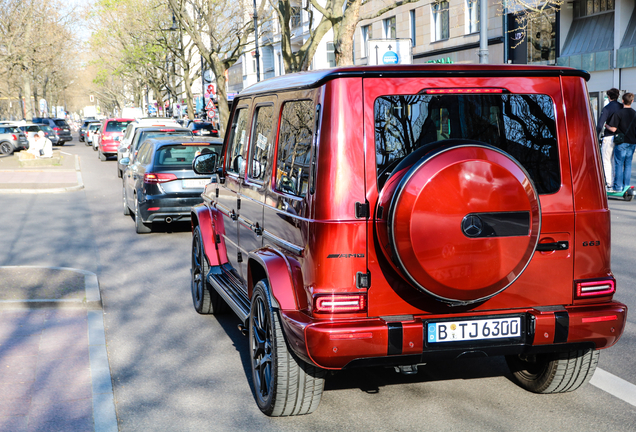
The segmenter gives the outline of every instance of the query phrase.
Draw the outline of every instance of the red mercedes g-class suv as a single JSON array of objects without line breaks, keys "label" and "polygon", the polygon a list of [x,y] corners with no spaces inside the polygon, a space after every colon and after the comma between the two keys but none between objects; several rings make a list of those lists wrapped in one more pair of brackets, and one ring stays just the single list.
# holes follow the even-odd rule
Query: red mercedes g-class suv
[{"label": "red mercedes g-class suv", "polygon": [[288,75],[259,83],[243,91],[234,101],[221,157],[204,153],[193,162],[196,171],[213,175],[203,194],[204,203],[192,209],[192,292],[195,310],[203,315],[233,309],[249,332],[255,398],[260,409],[270,417],[311,413],[319,404],[326,371],[383,364],[408,373],[430,360],[504,355],[517,382],[533,393],[572,392],[588,381],[596,368],[600,350],[614,345],[623,332],[627,308],[612,299],[617,285],[610,268],[610,215],[607,204],[584,71],[553,67],[470,65],[413,65],[384,67],[353,67]]}]

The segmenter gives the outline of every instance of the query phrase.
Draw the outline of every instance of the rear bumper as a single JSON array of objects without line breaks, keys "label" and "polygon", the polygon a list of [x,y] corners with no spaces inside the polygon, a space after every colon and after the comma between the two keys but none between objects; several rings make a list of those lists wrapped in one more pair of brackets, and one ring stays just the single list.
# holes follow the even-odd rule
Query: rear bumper
[{"label": "rear bumper", "polygon": [[[171,218],[173,222],[182,221],[191,221],[191,207],[202,202],[200,195],[194,197],[164,198],[147,198],[144,202],[139,204],[139,211],[141,212],[142,220],[147,223],[158,222],[166,222],[166,218]],[[159,208],[157,210],[148,211],[152,208]]]},{"label": "rear bumper", "polygon": [[610,347],[618,341],[625,326],[627,307],[617,301],[595,305],[573,306],[562,308],[542,308],[453,315],[454,320],[516,315],[522,316],[525,321],[522,337],[513,343],[502,343],[495,340],[437,346],[429,345],[425,338],[427,321],[437,321],[449,318],[448,316],[425,316],[403,317],[383,317],[363,319],[315,320],[302,312],[280,310],[283,325],[290,345],[299,357],[324,369],[340,369],[360,366],[383,365],[400,365],[424,363],[428,361],[474,356],[492,356],[527,353],[557,352],[586,347],[600,349]]}]

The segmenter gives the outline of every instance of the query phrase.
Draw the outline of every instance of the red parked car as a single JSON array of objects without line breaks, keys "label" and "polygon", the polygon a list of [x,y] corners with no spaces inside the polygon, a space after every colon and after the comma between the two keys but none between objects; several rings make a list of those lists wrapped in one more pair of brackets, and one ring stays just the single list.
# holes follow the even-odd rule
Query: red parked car
[{"label": "red parked car", "polygon": [[98,137],[98,156],[101,161],[106,161],[108,157],[112,157],[117,155],[117,149],[122,138],[125,130],[129,123],[133,122],[135,119],[121,118],[111,118],[103,120]]},{"label": "red parked car", "polygon": [[605,194],[595,131],[586,88],[589,73],[575,69],[537,66],[447,65],[411,65],[378,67],[352,67],[284,76],[251,86],[235,99],[221,157],[203,154],[194,160],[195,172],[213,174],[203,194],[204,203],[192,208],[192,295],[196,312],[218,314],[230,309],[238,315],[249,335],[255,399],[262,412],[272,416],[307,414],[318,408],[326,371],[378,365],[393,366],[401,373],[413,373],[426,361],[504,355],[519,386],[536,393],[570,392],[584,385],[594,373],[601,350],[616,344],[624,329],[627,307],[612,299],[617,285],[610,267],[610,215]]}]

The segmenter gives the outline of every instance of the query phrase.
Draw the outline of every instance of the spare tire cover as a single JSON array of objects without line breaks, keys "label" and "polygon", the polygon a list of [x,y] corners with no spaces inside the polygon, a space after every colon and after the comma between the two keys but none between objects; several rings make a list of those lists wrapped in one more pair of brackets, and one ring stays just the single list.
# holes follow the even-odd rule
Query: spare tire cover
[{"label": "spare tire cover", "polygon": [[385,207],[384,220],[378,221],[378,232],[381,247],[398,271],[417,288],[445,302],[467,304],[482,301],[501,292],[518,278],[531,260],[539,238],[541,219],[539,197],[524,168],[509,155],[487,144],[462,144],[449,146],[427,154],[389,179],[380,196],[378,205]]}]

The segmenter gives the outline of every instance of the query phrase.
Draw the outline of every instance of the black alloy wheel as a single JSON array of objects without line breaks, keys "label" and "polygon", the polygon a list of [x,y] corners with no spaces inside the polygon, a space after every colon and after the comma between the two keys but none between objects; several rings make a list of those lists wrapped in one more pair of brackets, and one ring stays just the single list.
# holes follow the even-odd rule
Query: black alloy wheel
[{"label": "black alloy wheel", "polygon": [[13,146],[8,142],[4,142],[0,143],[0,154],[7,155],[9,155],[13,153]]},{"label": "black alloy wheel", "polygon": [[211,314],[218,315],[226,312],[228,308],[226,303],[209,283],[206,278],[210,268],[205,256],[204,247],[202,239],[200,227],[198,225],[193,232],[192,246],[191,275],[191,289],[194,308],[200,314]]},{"label": "black alloy wheel", "polygon": [[135,205],[135,220],[136,230],[137,234],[146,234],[151,232],[151,227],[143,223],[139,209],[139,204],[138,197],[135,193],[134,199]]},{"label": "black alloy wheel", "polygon": [[309,414],[318,408],[324,387],[325,371],[313,365],[303,362],[290,351],[286,342],[278,313],[273,310],[269,294],[269,288],[266,280],[261,280],[255,285],[251,303],[249,322],[250,351],[255,399],[260,410],[267,415],[273,417]]},{"label": "black alloy wheel", "polygon": [[128,207],[127,200],[125,185],[122,184],[122,193],[123,209],[123,213],[126,217],[127,216],[131,215],[130,208]]}]

